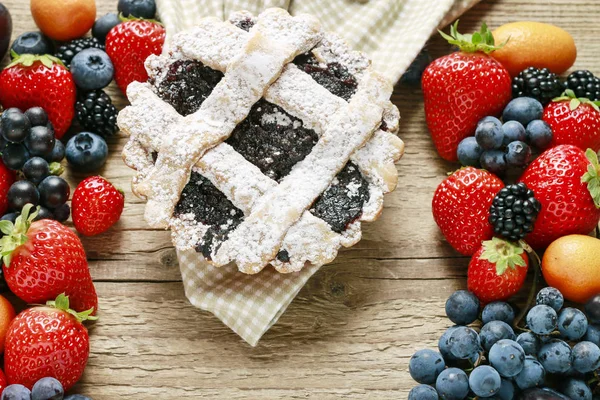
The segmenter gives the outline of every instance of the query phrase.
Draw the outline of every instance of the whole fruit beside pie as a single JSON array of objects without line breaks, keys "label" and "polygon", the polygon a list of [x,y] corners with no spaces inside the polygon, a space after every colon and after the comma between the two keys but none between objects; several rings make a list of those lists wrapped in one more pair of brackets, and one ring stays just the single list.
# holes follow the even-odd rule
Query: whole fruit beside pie
[{"label": "whole fruit beside pie", "polygon": [[498,49],[491,33],[484,23],[480,31],[471,36],[459,34],[456,22],[451,28],[450,36],[440,32],[449,43],[458,47],[459,51],[435,60],[424,70],[422,81],[426,122],[437,150],[442,158],[449,161],[457,161],[457,151],[459,143],[468,136],[472,136],[480,120],[485,117],[499,115],[511,98],[511,78],[507,70],[489,54]]},{"label": "whole fruit beside pie", "polygon": [[106,231],[119,220],[124,207],[124,194],[105,179],[99,176],[93,176],[85,179],[78,185],[74,192],[72,202],[72,210],[73,222],[78,232],[86,236],[92,236],[102,233]]},{"label": "whole fruit beside pie", "polygon": [[43,33],[54,40],[61,41],[67,41],[84,36],[91,28],[95,21],[96,13],[96,7],[95,0],[30,0],[30,7],[31,13],[36,24]]},{"label": "whole fruit beside pie", "polygon": [[3,59],[7,51],[10,41],[12,33],[12,19],[9,11],[6,6],[0,3],[0,61]]}]

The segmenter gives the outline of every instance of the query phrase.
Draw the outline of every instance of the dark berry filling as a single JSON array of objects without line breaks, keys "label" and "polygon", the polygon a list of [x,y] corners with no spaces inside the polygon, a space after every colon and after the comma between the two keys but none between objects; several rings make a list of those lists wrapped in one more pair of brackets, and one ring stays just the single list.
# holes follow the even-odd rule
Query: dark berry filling
[{"label": "dark berry filling", "polygon": [[314,80],[333,94],[344,99],[348,102],[357,89],[358,83],[355,77],[349,73],[346,67],[338,63],[330,63],[323,67],[311,53],[306,53],[295,58],[294,63],[302,70],[311,76]]},{"label": "dark berry filling", "polygon": [[227,239],[229,233],[233,230],[240,224],[244,217],[243,213],[230,202],[225,195],[221,192],[207,179],[198,173],[192,172],[190,180],[182,192],[180,199],[175,209],[175,215],[178,216],[185,214],[192,213],[196,221],[210,226],[196,250],[201,253],[208,259],[210,256],[211,250]]},{"label": "dark berry filling", "polygon": [[340,233],[346,229],[350,223],[358,219],[361,215],[363,206],[370,199],[368,184],[361,174],[357,166],[350,161],[337,176],[329,187],[315,202],[310,210],[313,215],[324,220],[329,224],[333,231]]},{"label": "dark berry filling", "polygon": [[311,151],[318,140],[318,135],[312,130],[303,127],[302,121],[292,116],[279,107],[262,99],[261,98],[252,108],[247,118],[237,126],[227,142],[250,162],[255,165],[267,176],[274,180],[279,181],[289,173],[293,166],[304,159]]},{"label": "dark berry filling", "polygon": [[153,82],[157,94],[162,99],[174,107],[177,112],[184,116],[191,114],[197,111],[203,102],[210,94],[223,77],[222,73],[203,65],[201,62],[188,60],[179,60],[170,65],[169,70],[164,80],[157,85]]},{"label": "dark berry filling", "polygon": [[246,19],[238,21],[235,22],[234,25],[241,29],[246,31],[249,32],[249,31],[254,25],[255,24],[253,20],[249,18],[246,18]]}]

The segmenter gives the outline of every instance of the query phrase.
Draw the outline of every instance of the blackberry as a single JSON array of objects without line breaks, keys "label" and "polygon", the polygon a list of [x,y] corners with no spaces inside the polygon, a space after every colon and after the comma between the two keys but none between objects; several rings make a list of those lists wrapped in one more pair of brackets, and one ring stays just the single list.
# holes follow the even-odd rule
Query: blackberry
[{"label": "blackberry", "polygon": [[69,67],[72,60],[75,55],[84,50],[90,48],[97,48],[105,51],[105,46],[100,43],[97,38],[93,37],[85,37],[83,38],[79,38],[63,44],[59,47],[55,55],[58,58],[63,62],[65,66]]},{"label": "blackberry", "polygon": [[510,241],[517,241],[523,238],[532,231],[536,219],[541,209],[541,203],[534,196],[534,192],[527,187],[524,183],[519,183],[506,186],[496,195],[490,208],[490,215],[489,220],[493,227],[495,234],[501,236]]},{"label": "blackberry", "polygon": [[563,91],[563,85],[558,77],[547,68],[540,69],[533,67],[529,67],[518,74],[512,81],[512,93],[514,98],[519,97],[531,97],[536,99],[544,105],[548,104],[552,99],[561,95]]},{"label": "blackberry", "polygon": [[105,137],[114,135],[117,131],[117,111],[110,98],[103,90],[97,90],[80,94],[75,106],[77,119],[84,128],[94,133],[96,133]]},{"label": "blackberry", "polygon": [[577,98],[587,98],[592,101],[596,101],[600,100],[600,79],[587,70],[578,70],[570,74],[564,84],[565,89],[572,89]]}]

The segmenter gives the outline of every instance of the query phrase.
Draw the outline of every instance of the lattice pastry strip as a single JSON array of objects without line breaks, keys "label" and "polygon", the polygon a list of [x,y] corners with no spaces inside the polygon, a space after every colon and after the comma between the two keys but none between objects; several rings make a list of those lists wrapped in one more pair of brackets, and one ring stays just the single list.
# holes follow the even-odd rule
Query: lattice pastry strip
[{"label": "lattice pastry strip", "polygon": [[[360,81],[357,93],[347,102],[331,93],[291,63],[283,67],[279,76],[274,70],[258,71],[259,77],[271,76],[270,81],[264,80],[264,93],[253,92],[251,84],[243,95],[255,100],[263,94],[266,100],[281,107],[320,135],[318,143],[304,160],[294,166],[278,185],[226,143],[220,143],[208,151],[205,135],[196,134],[202,124],[224,125],[222,121],[208,120],[201,112],[206,108],[217,114],[228,105],[219,102],[228,96],[213,96],[223,81],[236,74],[236,62],[245,65],[243,60],[255,46],[277,47],[268,38],[279,37],[284,43],[305,40],[307,25],[304,18],[296,26],[286,12],[269,10],[253,21],[257,24],[248,33],[232,25],[208,18],[202,21],[199,27],[176,37],[171,56],[151,57],[146,64],[150,75],[159,81],[165,78],[171,59],[197,59],[214,70],[225,72],[225,76],[196,113],[184,118],[156,95],[148,84],[131,84],[128,93],[132,104],[119,115],[119,126],[132,137],[123,151],[126,164],[139,171],[132,183],[134,191],[143,196],[151,193],[151,200],[179,201],[173,195],[169,196],[155,182],[164,154],[174,147],[182,147],[181,138],[198,141],[192,144],[199,155],[185,159],[190,165],[177,170],[175,162],[168,165],[173,171],[165,177],[186,182],[192,165],[203,176],[209,179],[246,217],[221,245],[211,253],[215,264],[224,265],[234,258],[242,272],[256,273],[269,262],[282,272],[298,271],[306,262],[321,264],[333,261],[340,246],[349,246],[361,239],[360,221],[352,222],[341,234],[334,232],[328,224],[308,211],[312,203],[329,185],[351,157],[369,183],[369,201],[363,205],[360,220],[375,220],[381,211],[384,193],[393,190],[398,179],[394,164],[403,153],[403,142],[392,133],[397,133],[399,112],[388,100],[392,87],[370,71],[369,62],[361,53],[348,52],[339,39],[308,29],[317,40],[305,46],[320,60],[353,64],[349,68]],[[191,247],[200,241],[208,228],[185,215],[171,218],[172,211],[163,206],[164,213],[159,219],[169,219],[177,247]],[[253,66],[239,69],[251,74],[236,79],[240,85],[256,73],[263,60],[257,59]],[[236,108],[224,124],[244,118]],[[274,259],[280,247],[289,255],[289,261]],[[175,149],[170,155],[177,162],[183,154],[180,149]],[[147,219],[156,213],[156,204],[151,204],[146,213]],[[293,31],[299,27],[305,29],[301,35]],[[158,153],[157,168],[154,164],[154,153]],[[150,189],[145,183],[155,184]],[[253,246],[257,251],[248,253]],[[229,92],[229,96],[240,94]],[[376,129],[383,122],[382,129]]]},{"label": "lattice pastry strip", "polygon": [[300,54],[307,52],[317,44],[320,39],[318,22],[311,18],[292,18],[284,10],[270,9],[262,14],[263,18],[258,22],[241,52],[232,59],[227,68],[227,74],[203,103],[199,111],[186,117],[178,127],[178,136],[172,136],[161,147],[154,167],[145,179],[137,186],[137,192],[148,199],[145,216],[150,225],[156,227],[167,227],[178,199],[191,173],[191,168],[206,150],[226,140],[238,124],[245,119],[252,106],[262,97],[266,89],[278,78],[283,67]]}]

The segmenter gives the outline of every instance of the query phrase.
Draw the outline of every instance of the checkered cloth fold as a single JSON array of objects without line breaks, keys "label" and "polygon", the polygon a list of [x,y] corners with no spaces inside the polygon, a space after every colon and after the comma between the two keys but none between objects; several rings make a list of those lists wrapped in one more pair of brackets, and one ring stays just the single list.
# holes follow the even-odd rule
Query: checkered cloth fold
[{"label": "checkered cloth fold", "polygon": [[[318,17],[325,29],[339,34],[354,48],[369,54],[377,71],[396,83],[437,27],[444,26],[456,18],[479,0],[229,0],[157,0],[158,13],[167,30],[167,41],[176,33],[194,26],[199,19],[209,16],[215,16],[225,20],[232,11],[247,10],[256,15],[268,7],[278,7],[288,9],[291,14],[308,13]],[[194,306],[211,312],[251,345],[255,346],[266,331],[275,323],[308,280],[321,267],[316,265],[307,266],[300,272],[289,274],[280,274],[270,267],[255,275],[246,275],[239,272],[235,266],[216,268],[205,262],[201,255],[193,251],[178,251],[178,257],[186,295]]]}]

